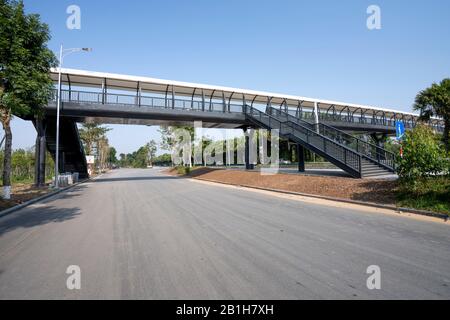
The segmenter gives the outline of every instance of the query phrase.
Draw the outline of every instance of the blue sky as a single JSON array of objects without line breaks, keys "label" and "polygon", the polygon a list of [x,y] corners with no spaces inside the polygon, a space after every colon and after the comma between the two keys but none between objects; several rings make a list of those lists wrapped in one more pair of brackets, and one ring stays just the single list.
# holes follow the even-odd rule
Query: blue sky
[{"label": "blue sky", "polygon": [[[25,4],[27,12],[39,13],[43,21],[49,24],[53,36],[48,46],[56,52],[61,42],[66,47],[92,47],[95,51],[70,55],[65,61],[65,67],[144,76],[270,91],[326,99],[365,104],[401,110],[410,111],[415,94],[432,83],[450,76],[450,0],[404,1],[355,0],[339,1],[261,1],[214,0],[144,1],[26,0]],[[109,134],[110,142],[121,152],[131,152],[151,139],[159,139],[156,127],[110,126],[114,128]],[[35,133],[32,125],[17,119],[13,121],[13,148],[29,147],[34,143]],[[368,30],[366,26],[367,6],[375,4],[381,8],[381,30]],[[81,30],[66,29],[67,8],[71,3],[81,7]]]}]

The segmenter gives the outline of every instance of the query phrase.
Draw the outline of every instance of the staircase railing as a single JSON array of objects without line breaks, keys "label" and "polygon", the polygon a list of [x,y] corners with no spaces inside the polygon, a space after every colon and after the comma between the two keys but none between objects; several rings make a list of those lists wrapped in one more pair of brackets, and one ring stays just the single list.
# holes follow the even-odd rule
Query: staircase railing
[{"label": "staircase railing", "polygon": [[277,129],[280,131],[280,135],[289,136],[294,140],[299,140],[305,143],[323,155],[330,158],[331,162],[338,163],[345,166],[347,170],[354,176],[361,177],[361,155],[353,150],[336,142],[329,138],[324,136],[302,124],[296,123],[289,123],[281,121],[275,117],[250,106],[245,106],[245,114],[250,117],[250,120],[255,120],[260,124],[269,129]]},{"label": "staircase railing", "polygon": [[352,149],[361,154],[365,157],[390,170],[395,171],[395,154],[371,143],[364,141],[345,132],[322,123],[316,124],[311,123],[298,118],[288,113],[272,107],[270,107],[265,111],[269,114],[293,123],[300,124],[307,127],[311,130],[313,130],[339,143],[340,144]]}]

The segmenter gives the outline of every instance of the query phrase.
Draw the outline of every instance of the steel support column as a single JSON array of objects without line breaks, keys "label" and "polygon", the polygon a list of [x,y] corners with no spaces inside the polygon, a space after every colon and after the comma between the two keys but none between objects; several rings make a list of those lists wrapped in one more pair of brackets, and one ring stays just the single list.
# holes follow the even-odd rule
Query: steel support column
[{"label": "steel support column", "polygon": [[175,96],[174,87],[172,84],[171,96],[172,94],[171,104],[171,108],[174,109],[175,109]]},{"label": "steel support column", "polygon": [[298,167],[298,171],[301,172],[305,172],[305,154],[304,147],[299,144],[297,144],[296,147],[297,153]]},{"label": "steel support column", "polygon": [[253,170],[254,168],[254,164],[250,162],[250,136],[249,131],[253,129],[251,128],[244,128],[245,144],[245,166],[246,170]]},{"label": "steel support column", "polygon": [[102,81],[102,104],[106,104],[107,102],[107,81],[105,77]]}]

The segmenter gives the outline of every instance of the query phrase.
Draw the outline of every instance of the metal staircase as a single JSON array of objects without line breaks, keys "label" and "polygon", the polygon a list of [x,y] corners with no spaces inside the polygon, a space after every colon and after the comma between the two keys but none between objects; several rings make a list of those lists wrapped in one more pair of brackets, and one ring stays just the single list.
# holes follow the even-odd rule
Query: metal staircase
[{"label": "metal staircase", "polygon": [[354,150],[362,155],[362,172],[364,177],[377,176],[395,173],[395,155],[392,153],[374,144],[364,141],[345,132],[328,125],[322,123],[314,124],[300,119],[284,111],[270,107],[265,111],[269,114],[276,117],[284,122],[291,122],[306,126],[311,129],[341,144]]},{"label": "metal staircase", "polygon": [[245,106],[245,113],[248,120],[256,125],[269,129],[278,129],[280,135],[293,141],[321,156],[348,173],[354,177],[360,178],[388,174],[394,172],[394,155],[391,153],[379,147],[361,140],[346,133],[329,126],[321,124],[316,125],[297,118],[287,113],[271,107],[267,108],[265,113],[250,106]]},{"label": "metal staircase", "polygon": [[[59,171],[60,173],[69,172],[78,172],[80,178],[88,178],[88,175],[86,159],[83,147],[79,135],[78,129],[75,121],[65,118],[60,118],[60,148]],[[46,133],[47,149],[50,153],[53,159],[55,160],[56,146],[56,117],[47,117],[48,123]]]}]

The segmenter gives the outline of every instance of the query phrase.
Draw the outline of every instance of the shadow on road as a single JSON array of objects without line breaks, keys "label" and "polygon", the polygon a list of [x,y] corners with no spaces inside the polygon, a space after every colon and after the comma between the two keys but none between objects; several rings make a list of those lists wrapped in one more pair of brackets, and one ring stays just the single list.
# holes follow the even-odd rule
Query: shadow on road
[{"label": "shadow on road", "polygon": [[92,181],[96,183],[111,182],[130,181],[143,181],[158,180],[162,180],[179,179],[178,177],[172,176],[152,176],[144,177],[146,176],[142,177],[128,177],[108,178],[102,178]]},{"label": "shadow on road", "polygon": [[[30,228],[51,223],[58,223],[70,220],[81,214],[81,210],[77,207],[71,208],[64,208],[48,205],[45,204],[55,199],[50,198],[40,203],[37,207],[26,207],[21,213],[20,211],[7,216],[0,220],[0,236],[3,234],[19,228]],[[81,191],[86,186],[79,186],[72,191],[66,192],[58,196],[57,200],[73,198],[81,194],[76,191]]]},{"label": "shadow on road", "polygon": [[66,221],[74,218],[80,214],[80,208],[61,208],[53,206],[45,207],[32,209],[20,214],[16,216],[10,217],[4,221],[0,222],[0,235],[11,231],[15,229],[22,228],[29,228],[50,223],[57,223]]}]

